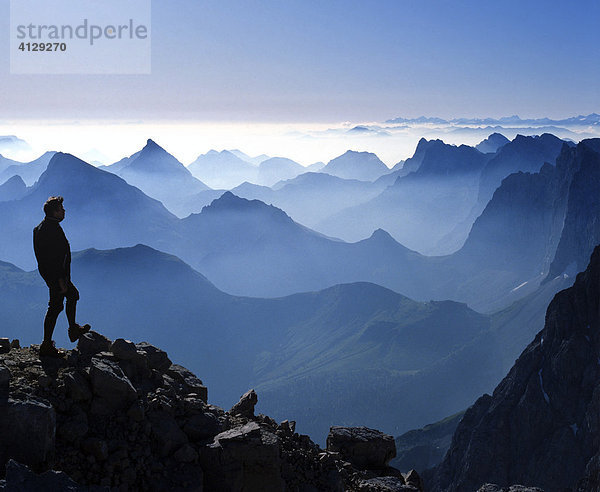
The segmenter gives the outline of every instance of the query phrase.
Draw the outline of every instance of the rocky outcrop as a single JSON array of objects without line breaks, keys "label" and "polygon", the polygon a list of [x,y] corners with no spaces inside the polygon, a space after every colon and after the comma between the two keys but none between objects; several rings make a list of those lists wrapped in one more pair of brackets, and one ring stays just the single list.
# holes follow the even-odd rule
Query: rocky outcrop
[{"label": "rocky outcrop", "polygon": [[477,492],[544,492],[543,490],[536,487],[527,487],[519,485],[515,485],[508,487],[501,487],[495,484],[485,484],[480,488],[479,488]]},{"label": "rocky outcrop", "polygon": [[6,466],[6,480],[0,480],[0,490],[15,491],[25,491],[48,492],[60,491],[77,492],[88,492],[88,487],[81,487],[75,482],[64,472],[48,471],[40,474],[36,474],[25,465],[19,463],[11,459]]},{"label": "rocky outcrop", "polygon": [[344,427],[334,426],[330,430],[327,440],[327,450],[338,453],[344,458],[360,468],[368,468],[373,469],[384,468],[389,464],[390,460],[396,456],[396,449],[393,437],[376,430],[363,427]]},{"label": "rocky outcrop", "polygon": [[2,436],[0,450],[0,464],[4,464],[9,457],[21,462],[25,462],[36,470],[44,470],[53,462],[55,447],[56,415],[54,408],[46,402],[40,401],[33,398],[19,399],[10,399],[0,402],[0,436]]},{"label": "rocky outcrop", "polygon": [[254,389],[252,389],[245,393],[235,405],[231,409],[229,413],[233,415],[237,415],[242,416],[248,418],[252,418],[254,415],[254,408],[258,400],[258,397]]},{"label": "rocky outcrop", "polygon": [[172,363],[165,352],[145,342],[136,344],[123,339],[113,341],[92,330],[80,338],[77,347],[61,359],[38,359],[38,346],[19,348],[19,343],[3,343],[8,349],[0,357],[0,471],[6,467],[5,480],[0,480],[0,490],[112,490],[327,491],[423,491],[418,474],[404,475],[386,465],[395,452],[393,439],[369,428],[356,434],[355,429],[335,428],[333,434],[355,436],[354,443],[339,445],[340,451],[321,449],[306,436],[295,433],[295,422],[278,423],[266,416],[253,414],[258,395],[250,389],[228,413],[208,403],[207,390],[200,379],[184,367]]},{"label": "rocky outcrop", "polygon": [[600,434],[600,366],[598,356],[600,352],[600,245],[593,252],[587,271],[579,274],[574,285],[556,295],[547,310],[545,327],[525,350],[492,395],[484,395],[466,413],[455,432],[451,446],[444,460],[428,483],[431,490],[442,491],[475,490],[490,481],[504,488],[516,483],[543,488],[546,492],[569,490],[597,490]]}]

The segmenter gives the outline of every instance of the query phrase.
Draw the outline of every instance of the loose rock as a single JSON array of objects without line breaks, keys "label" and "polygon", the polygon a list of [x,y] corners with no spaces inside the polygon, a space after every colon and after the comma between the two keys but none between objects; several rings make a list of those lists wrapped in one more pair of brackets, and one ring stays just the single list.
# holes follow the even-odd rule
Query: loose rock
[{"label": "loose rock", "polygon": [[379,431],[365,427],[345,427],[335,426],[330,428],[329,434],[327,438],[327,451],[339,452],[341,456],[349,461],[354,465],[360,468],[382,468],[386,467],[391,459],[395,457],[396,453],[395,442],[392,436],[387,435]]},{"label": "loose rock", "polygon": [[84,355],[94,355],[108,350],[111,344],[110,339],[94,331],[90,331],[81,336],[78,341],[77,347],[80,353]]},{"label": "loose rock", "polygon": [[233,415],[239,415],[248,418],[254,417],[254,408],[258,400],[257,394],[253,388],[247,392],[240,398],[239,402],[234,405],[231,409],[229,413]]}]

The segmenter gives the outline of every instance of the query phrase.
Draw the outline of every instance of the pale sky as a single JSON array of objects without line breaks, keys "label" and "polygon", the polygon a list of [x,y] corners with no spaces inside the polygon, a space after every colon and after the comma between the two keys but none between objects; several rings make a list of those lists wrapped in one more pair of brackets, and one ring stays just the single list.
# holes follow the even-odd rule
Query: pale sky
[{"label": "pale sky", "polygon": [[152,73],[148,75],[10,75],[9,70],[9,0],[0,1],[0,119],[82,119],[115,118],[148,120],[187,120],[221,122],[308,122],[381,121],[398,116],[499,116],[518,114],[523,117],[563,117],[600,111],[600,1],[559,2],[544,0],[451,1],[403,0],[276,0],[173,0],[152,1]]}]

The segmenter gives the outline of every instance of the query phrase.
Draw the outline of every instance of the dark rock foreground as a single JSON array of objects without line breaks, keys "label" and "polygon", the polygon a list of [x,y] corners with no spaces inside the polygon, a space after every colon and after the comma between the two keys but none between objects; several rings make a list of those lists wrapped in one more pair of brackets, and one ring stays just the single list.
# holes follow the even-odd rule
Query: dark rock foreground
[{"label": "dark rock foreground", "polygon": [[20,348],[17,341],[0,340],[0,466],[5,480],[0,480],[0,490],[112,490],[267,491],[422,491],[422,481],[415,472],[404,475],[387,464],[395,454],[394,439],[372,429],[335,427],[330,436],[335,449],[322,450],[306,436],[295,433],[295,422],[278,423],[264,415],[253,415],[258,395],[251,389],[229,412],[208,403],[207,389],[197,377],[185,368],[171,362],[165,352],[147,343],[136,344],[122,339],[112,341],[94,331],[81,337],[75,350],[68,351],[64,359],[39,358],[37,346]]}]

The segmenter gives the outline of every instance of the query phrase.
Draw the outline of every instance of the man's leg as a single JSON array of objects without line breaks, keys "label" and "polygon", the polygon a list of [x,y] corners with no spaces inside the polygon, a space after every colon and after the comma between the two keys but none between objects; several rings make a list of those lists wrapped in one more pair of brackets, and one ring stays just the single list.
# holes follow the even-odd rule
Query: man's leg
[{"label": "man's leg", "polygon": [[70,328],[77,326],[76,319],[76,305],[79,298],[79,293],[75,286],[70,282],[68,284],[67,291],[65,295],[66,299],[66,306],[65,310],[69,325]]},{"label": "man's leg", "polygon": [[60,291],[60,287],[56,286],[51,286],[49,289],[49,301],[47,310],[44,321],[44,342],[51,342],[57,318],[60,313],[63,309],[63,302],[64,296]]},{"label": "man's leg", "polygon": [[88,324],[81,326],[76,322],[76,304],[79,299],[79,293],[75,286],[69,281],[66,294],[66,314],[68,319],[69,325],[68,333],[70,341],[73,342],[77,341],[79,337],[90,330],[90,325]]}]

